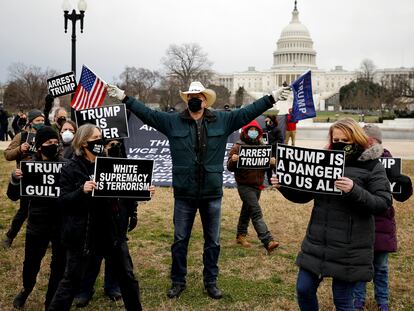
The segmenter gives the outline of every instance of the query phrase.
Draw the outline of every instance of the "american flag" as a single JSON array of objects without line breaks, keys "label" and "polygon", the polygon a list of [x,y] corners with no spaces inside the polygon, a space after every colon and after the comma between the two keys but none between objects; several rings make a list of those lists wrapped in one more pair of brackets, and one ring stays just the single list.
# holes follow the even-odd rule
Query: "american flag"
[{"label": "american flag", "polygon": [[71,102],[71,107],[76,110],[80,110],[90,108],[94,108],[99,107],[102,103],[106,95],[107,91],[105,87],[106,83],[98,77],[89,69],[83,64],[80,80],[78,85],[74,96]]}]

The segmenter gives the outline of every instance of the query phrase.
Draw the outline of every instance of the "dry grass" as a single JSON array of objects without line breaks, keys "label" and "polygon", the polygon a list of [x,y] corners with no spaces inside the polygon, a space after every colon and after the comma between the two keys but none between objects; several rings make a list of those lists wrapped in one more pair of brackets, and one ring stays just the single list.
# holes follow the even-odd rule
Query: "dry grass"
[{"label": "dry grass", "polygon": [[[298,310],[295,298],[295,283],[297,271],[294,261],[300,246],[311,211],[311,204],[301,205],[291,203],[284,199],[277,191],[267,190],[262,193],[261,203],[267,224],[274,236],[282,245],[271,256],[267,256],[251,226],[249,239],[254,243],[252,249],[242,249],[235,244],[235,232],[241,203],[236,189],[226,189],[223,200],[222,219],[220,269],[219,285],[225,293],[225,297],[219,301],[210,300],[202,291],[202,232],[198,216],[195,223],[190,243],[188,275],[188,288],[178,300],[169,300],[165,294],[169,287],[170,247],[173,237],[172,215],[173,207],[172,191],[168,188],[158,188],[156,196],[151,202],[141,204],[139,208],[139,226],[130,235],[129,245],[136,272],[140,280],[142,300],[145,310]],[[392,310],[414,310],[414,253],[413,248],[414,226],[414,198],[404,203],[396,203],[399,246],[399,252],[390,256],[390,292]],[[21,276],[24,246],[24,229],[9,250],[0,250],[0,310],[12,310],[11,304],[22,283]],[[26,310],[42,310],[49,269],[50,254],[48,254],[43,263],[37,284],[26,305]],[[113,310],[118,308],[103,296],[102,274],[95,285],[96,292],[91,305],[83,310]],[[3,236],[17,208],[16,204],[11,202],[2,194],[3,207],[0,211],[0,232]],[[318,292],[321,310],[333,310],[330,282],[328,278],[322,284]],[[12,163],[0,163],[0,186],[4,194]],[[368,310],[376,310],[373,295],[372,285],[368,285]],[[414,178],[414,161],[404,161],[404,172]]]}]

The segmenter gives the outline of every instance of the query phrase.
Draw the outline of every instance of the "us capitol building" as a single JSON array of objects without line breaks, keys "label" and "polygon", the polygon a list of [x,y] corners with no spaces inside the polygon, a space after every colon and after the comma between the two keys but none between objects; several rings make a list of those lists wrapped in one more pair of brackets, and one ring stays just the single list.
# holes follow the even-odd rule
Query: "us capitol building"
[{"label": "us capitol building", "polygon": [[[326,71],[318,68],[316,62],[317,52],[314,50],[313,43],[310,33],[306,26],[301,23],[299,19],[299,12],[297,8],[297,1],[295,1],[294,8],[291,21],[281,32],[276,49],[273,53],[273,66],[268,70],[258,71],[253,67],[248,67],[247,71],[228,74],[222,74],[216,73],[214,84],[224,86],[234,95],[241,86],[251,98],[255,99],[260,97],[269,92],[282,86],[283,82],[290,84],[299,76],[308,70],[312,70],[312,85],[314,96],[314,101],[316,110],[334,110],[333,103],[338,102],[339,96],[338,94],[341,87],[357,79],[357,71],[345,71],[341,66],[336,66],[332,71]],[[402,68],[395,71],[399,73],[404,72],[414,72],[413,68]],[[385,70],[377,70],[377,74]],[[336,101],[329,101],[336,97]]]}]

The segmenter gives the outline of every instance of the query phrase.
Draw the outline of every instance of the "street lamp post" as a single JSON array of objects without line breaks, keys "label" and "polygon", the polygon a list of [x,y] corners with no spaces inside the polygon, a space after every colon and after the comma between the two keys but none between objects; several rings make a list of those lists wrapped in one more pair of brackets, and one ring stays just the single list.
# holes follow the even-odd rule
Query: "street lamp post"
[{"label": "street lamp post", "polygon": [[[76,23],[79,19],[80,23],[80,28],[82,34],[83,32],[84,16],[87,6],[86,0],[79,0],[78,5],[78,9],[80,13],[76,13],[74,8],[71,13],[69,13],[71,6],[69,0],[64,0],[62,6],[64,13],[64,29],[66,34],[69,20],[72,22],[72,30],[71,43],[72,41],[71,66],[72,70],[76,77]],[[71,119],[74,120],[74,112],[71,108]],[[72,96],[73,99],[73,93]]]}]

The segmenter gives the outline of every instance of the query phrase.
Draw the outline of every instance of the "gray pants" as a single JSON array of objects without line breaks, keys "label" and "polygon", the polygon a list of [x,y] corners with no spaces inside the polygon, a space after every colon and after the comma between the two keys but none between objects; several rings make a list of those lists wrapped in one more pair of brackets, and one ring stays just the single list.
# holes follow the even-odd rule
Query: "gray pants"
[{"label": "gray pants", "polygon": [[264,220],[261,208],[259,202],[261,191],[257,188],[245,185],[238,185],[238,190],[240,197],[243,202],[238,223],[237,230],[237,235],[247,234],[247,230],[249,225],[250,218],[259,238],[265,247],[273,239],[271,234]]}]

